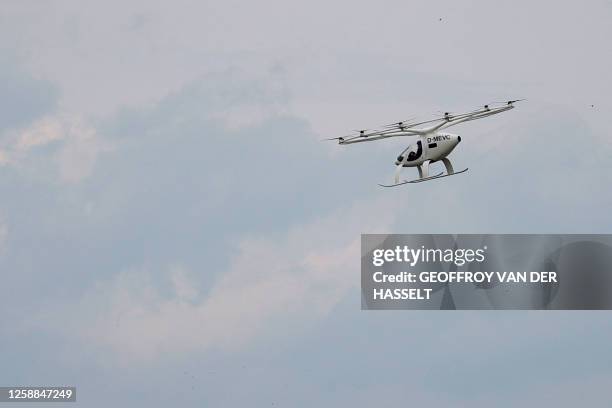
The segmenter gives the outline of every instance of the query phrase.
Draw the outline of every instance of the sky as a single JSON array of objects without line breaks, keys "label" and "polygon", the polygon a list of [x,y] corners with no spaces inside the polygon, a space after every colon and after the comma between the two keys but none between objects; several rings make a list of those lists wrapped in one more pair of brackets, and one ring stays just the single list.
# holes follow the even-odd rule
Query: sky
[{"label": "sky", "polygon": [[[612,222],[612,143],[609,132],[612,54],[606,40],[612,36],[612,2],[389,1],[361,3],[342,1],[131,1],[5,0],[0,6],[0,367],[0,385],[76,385],[80,407],[242,406],[353,407],[404,405],[485,407],[601,405],[608,401],[612,374],[612,326],[607,312],[472,312],[364,311],[360,310],[359,242],[362,233],[610,233]],[[456,169],[471,168],[465,175],[397,189],[380,189],[376,183],[392,181],[395,157],[406,147],[406,139],[341,147],[321,139],[414,116],[425,118],[443,111],[460,111],[514,98],[528,98],[507,113],[453,128],[463,139],[451,158]]]}]

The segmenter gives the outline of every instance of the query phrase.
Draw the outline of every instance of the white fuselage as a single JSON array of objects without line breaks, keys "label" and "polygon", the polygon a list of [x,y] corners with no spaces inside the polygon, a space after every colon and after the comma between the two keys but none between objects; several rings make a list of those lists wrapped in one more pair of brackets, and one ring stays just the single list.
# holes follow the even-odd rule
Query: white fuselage
[{"label": "white fuselage", "polygon": [[416,167],[428,160],[432,162],[445,158],[458,144],[461,140],[460,136],[455,134],[440,132],[429,133],[419,136],[418,140],[414,143],[409,145],[398,157],[395,164],[404,167]]}]

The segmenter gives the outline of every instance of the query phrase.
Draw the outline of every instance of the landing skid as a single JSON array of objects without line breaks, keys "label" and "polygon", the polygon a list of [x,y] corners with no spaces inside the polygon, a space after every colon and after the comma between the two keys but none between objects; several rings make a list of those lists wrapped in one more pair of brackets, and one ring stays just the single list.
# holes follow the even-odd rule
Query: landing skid
[{"label": "landing skid", "polygon": [[466,172],[468,168],[464,169],[464,170],[452,173],[453,174],[443,174],[443,172],[441,172],[433,176],[426,177],[413,180],[403,181],[399,183],[388,185],[379,184],[379,186],[384,187],[394,187],[406,184],[414,183],[418,183],[435,179],[442,178],[459,174]]}]

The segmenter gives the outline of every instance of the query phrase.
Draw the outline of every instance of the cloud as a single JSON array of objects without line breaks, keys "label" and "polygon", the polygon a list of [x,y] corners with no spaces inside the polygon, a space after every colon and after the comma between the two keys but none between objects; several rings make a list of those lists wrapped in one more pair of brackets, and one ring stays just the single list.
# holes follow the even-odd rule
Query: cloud
[{"label": "cloud", "polygon": [[[50,213],[55,221],[48,233],[84,251],[68,251],[62,246],[45,254],[47,262],[71,276],[77,264],[90,273],[77,275],[80,286],[72,290],[74,298],[58,306],[60,315],[69,314],[84,345],[110,350],[111,355],[153,361],[163,356],[221,349],[242,350],[294,320],[306,326],[322,319],[349,293],[357,289],[359,264],[359,234],[379,231],[424,232],[473,232],[493,223],[500,211],[523,220],[516,228],[524,228],[533,217],[506,199],[511,190],[521,199],[547,192],[543,177],[528,177],[540,163],[528,146],[546,147],[545,140],[533,140],[528,128],[503,127],[495,137],[499,140],[511,134],[505,156],[498,155],[493,144],[481,146],[467,136],[458,153],[457,163],[475,162],[480,170],[450,179],[390,190],[377,189],[375,183],[392,174],[394,153],[388,144],[374,152],[357,146],[329,156],[329,147],[316,139],[304,120],[276,112],[286,98],[280,87],[266,88],[270,78],[252,78],[236,72],[204,78],[169,96],[150,109],[126,110],[94,129],[83,121],[70,117],[41,121],[17,136],[12,152],[19,152],[18,145],[28,154],[50,147],[55,164],[76,159],[74,167],[68,166],[63,180],[72,181],[70,170],[89,181],[81,189],[55,191],[57,205],[50,210],[42,206],[35,213],[43,222]],[[235,127],[227,125],[241,108],[265,113],[258,120]],[[94,167],[100,146],[98,133],[114,144],[99,166]],[[526,182],[522,185],[497,183],[500,175],[518,173]],[[66,210],[67,197],[83,215]],[[543,126],[540,134],[554,134],[555,128]],[[565,152],[556,152],[551,161],[559,161]],[[45,314],[37,323],[54,320]],[[409,169],[404,174],[406,178],[417,176]],[[96,154],[87,155],[88,142]],[[117,244],[117,237],[130,245]],[[551,113],[549,123],[558,118]],[[563,147],[572,143],[562,139]]]},{"label": "cloud", "polygon": [[[39,179],[58,180],[62,182],[73,183],[81,181],[90,174],[99,154],[110,149],[110,145],[102,140],[84,117],[74,113],[58,112],[57,107],[60,95],[54,84],[47,80],[35,78],[14,56],[10,60],[7,53],[0,61],[0,137],[0,166],[11,166],[17,168],[25,175]],[[49,177],[50,172],[54,175]]]},{"label": "cloud", "polygon": [[[49,115],[37,120],[26,127],[8,131],[5,136],[4,147],[0,151],[0,165],[11,165],[37,174],[41,177],[48,177],[45,169],[52,168],[57,180],[68,183],[77,183],[90,175],[100,153],[110,151],[112,145],[99,137],[95,129],[82,118],[72,115]],[[37,151],[48,147],[50,152],[37,155]]]},{"label": "cloud", "polygon": [[[25,67],[0,57],[0,130],[1,256],[0,317],[3,346],[1,382],[77,383],[86,406],[108,406],[120,400],[131,406],[269,406],[273,397],[289,406],[399,404],[470,406],[587,403],[601,406],[611,370],[607,355],[611,334],[605,316],[585,315],[359,313],[357,237],[364,232],[569,232],[609,232],[610,219],[608,127],[610,60],[595,38],[610,38],[609,14],[598,6],[579,3],[500,4],[489,2],[411,4],[399,1],[386,9],[377,4],[282,3],[186,2],[182,6],[158,1],[121,2],[122,14],[114,4],[61,0],[52,2],[7,2],[0,14],[0,47],[25,57]],[[463,109],[512,96],[530,98],[511,113],[461,128],[464,141],[451,157],[456,169],[471,167],[465,175],[399,189],[377,189],[376,183],[392,178],[393,161],[407,140],[343,148],[318,141],[357,127],[375,125],[441,109]],[[375,20],[380,16],[390,23],[383,26],[337,22]],[[579,14],[590,24],[575,24]]]},{"label": "cloud", "polygon": [[56,157],[59,168],[59,176],[61,181],[72,183],[78,182],[84,179],[90,175],[100,154],[111,150],[111,144],[99,137],[95,129],[80,119],[74,119],[64,124],[65,128],[65,135],[64,144],[60,149]]},{"label": "cloud", "polygon": [[[392,210],[395,205],[387,201],[372,201],[358,204],[347,210],[336,212],[307,224],[297,225],[279,236],[243,239],[236,248],[228,270],[221,274],[208,293],[202,293],[195,281],[188,277],[207,272],[203,270],[186,271],[184,267],[171,266],[164,271],[172,283],[172,293],[166,293],[155,286],[155,277],[145,269],[128,270],[115,276],[111,281],[99,282],[95,289],[85,294],[77,304],[61,312],[62,316],[70,315],[70,331],[78,334],[89,347],[108,349],[119,359],[156,360],[165,356],[218,349],[229,350],[246,348],[259,336],[269,337],[282,331],[283,325],[295,320],[305,327],[325,317],[346,295],[349,290],[357,290],[359,282],[360,232],[363,228],[373,231],[385,231],[393,221]],[[39,323],[52,323],[47,329],[56,328],[53,317],[43,314]]]},{"label": "cloud", "polygon": [[25,152],[31,149],[39,146],[43,146],[54,141],[60,140],[64,138],[64,131],[63,126],[57,118],[51,117],[45,117],[35,122],[29,127],[23,130],[19,133],[18,138],[14,146],[14,150],[21,152]]},{"label": "cloud", "polygon": [[174,292],[176,295],[177,299],[190,302],[195,300],[198,296],[199,292],[195,282],[188,276],[188,272],[180,265],[174,265],[169,268],[170,279],[173,285]]},{"label": "cloud", "polygon": [[36,78],[17,62],[13,52],[3,52],[0,58],[0,110],[0,136],[5,130],[26,126],[32,121],[54,111],[56,108],[59,97],[59,92],[54,84],[46,80]]}]

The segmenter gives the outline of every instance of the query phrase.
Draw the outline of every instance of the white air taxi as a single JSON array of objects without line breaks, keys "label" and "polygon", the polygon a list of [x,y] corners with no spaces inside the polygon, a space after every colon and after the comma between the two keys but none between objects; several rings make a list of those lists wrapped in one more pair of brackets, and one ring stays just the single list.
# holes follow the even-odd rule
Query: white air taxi
[{"label": "white air taxi", "polygon": [[[418,137],[415,143],[409,145],[397,158],[396,163],[395,184],[380,186],[387,187],[392,187],[404,184],[421,182],[463,173],[469,169],[455,172],[451,163],[447,157],[462,140],[461,136],[440,131],[461,123],[482,118],[500,113],[514,108],[514,103],[522,100],[510,100],[499,106],[484,105],[481,109],[460,114],[451,114],[447,112],[441,117],[422,122],[413,123],[409,120],[398,122],[384,126],[382,130],[360,130],[355,134],[326,140],[337,140],[341,145],[372,141],[401,136],[413,136]],[[414,180],[400,181],[400,172],[403,167],[417,167],[419,174],[419,178]],[[442,160],[446,170],[446,175],[442,172],[429,176],[429,164]]]}]

